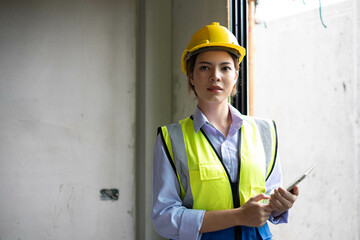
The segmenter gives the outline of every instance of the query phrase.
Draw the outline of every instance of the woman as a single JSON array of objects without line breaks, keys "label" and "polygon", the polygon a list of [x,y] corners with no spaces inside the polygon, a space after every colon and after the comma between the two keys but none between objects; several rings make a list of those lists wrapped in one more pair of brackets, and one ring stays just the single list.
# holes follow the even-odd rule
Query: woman
[{"label": "woman", "polygon": [[239,64],[245,54],[245,49],[240,46],[231,32],[217,23],[212,23],[196,32],[182,55],[182,69],[188,77],[189,89],[194,91],[197,98],[197,108],[192,116],[176,123],[159,128],[154,155],[153,182],[153,223],[158,233],[164,237],[174,239],[272,239],[267,220],[275,224],[287,221],[287,214],[299,194],[296,186],[291,193],[280,187],[281,183],[280,163],[276,161],[277,141],[275,122],[241,115],[239,111],[228,103],[229,96],[235,93]]}]

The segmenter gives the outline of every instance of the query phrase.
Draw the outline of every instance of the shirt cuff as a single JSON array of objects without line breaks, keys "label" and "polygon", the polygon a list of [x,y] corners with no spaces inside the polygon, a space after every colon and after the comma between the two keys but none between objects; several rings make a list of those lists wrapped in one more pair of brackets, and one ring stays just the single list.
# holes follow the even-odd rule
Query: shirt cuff
[{"label": "shirt cuff", "polygon": [[179,231],[179,238],[180,240],[184,240],[193,239],[200,240],[202,234],[199,233],[200,229],[202,225],[203,218],[205,211],[205,210],[186,209],[183,213],[181,220],[181,223]]},{"label": "shirt cuff", "polygon": [[287,211],[283,213],[278,216],[274,217],[275,216],[271,215],[270,214],[269,221],[272,223],[276,225],[276,224],[287,223],[288,223],[288,218],[289,212]]}]

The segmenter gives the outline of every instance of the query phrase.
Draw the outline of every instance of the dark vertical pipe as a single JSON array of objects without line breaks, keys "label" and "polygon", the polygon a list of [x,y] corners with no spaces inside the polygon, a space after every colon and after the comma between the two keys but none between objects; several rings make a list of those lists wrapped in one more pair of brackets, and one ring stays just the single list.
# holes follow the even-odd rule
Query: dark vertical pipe
[{"label": "dark vertical pipe", "polygon": [[[240,45],[247,48],[247,0],[230,0],[230,15],[231,13],[230,20],[230,29],[237,38]],[[242,114],[247,115],[248,113],[248,93],[247,88],[248,90],[247,77],[247,54],[240,65],[239,72],[239,77],[237,86],[237,90],[238,94],[231,99],[232,105],[236,107]]]}]

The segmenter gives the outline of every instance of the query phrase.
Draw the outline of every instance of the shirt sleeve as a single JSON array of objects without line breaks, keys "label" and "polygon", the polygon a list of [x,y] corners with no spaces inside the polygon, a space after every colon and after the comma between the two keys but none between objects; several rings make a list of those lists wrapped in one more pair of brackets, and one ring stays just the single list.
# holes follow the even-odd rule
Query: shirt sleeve
[{"label": "shirt sleeve", "polygon": [[[282,176],[281,165],[279,160],[278,158],[275,162],[274,168],[273,171],[269,177],[266,182],[266,194],[270,195],[273,191],[275,189],[281,186],[282,186]],[[272,222],[274,224],[287,223],[288,221],[288,210],[280,215],[275,217],[271,215],[270,214],[269,221]]]},{"label": "shirt sleeve", "polygon": [[180,197],[180,188],[178,179],[173,169],[165,152],[162,139],[160,135],[158,135],[155,143],[153,167],[153,199],[152,220],[156,231],[163,237],[171,239],[200,239],[201,235],[199,232],[201,227],[205,210],[200,210],[188,209],[182,205],[182,201]]}]

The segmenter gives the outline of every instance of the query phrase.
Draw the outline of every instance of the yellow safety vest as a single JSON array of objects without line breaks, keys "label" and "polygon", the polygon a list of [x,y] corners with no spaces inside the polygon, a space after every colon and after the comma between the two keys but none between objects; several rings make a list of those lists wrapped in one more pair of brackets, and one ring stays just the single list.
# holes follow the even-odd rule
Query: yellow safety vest
[{"label": "yellow safety vest", "polygon": [[272,121],[244,116],[242,127],[240,129],[239,149],[240,148],[238,159],[240,159],[238,179],[235,183],[232,182],[226,169],[222,162],[221,158],[212,145],[205,134],[202,130],[195,132],[192,118],[190,117],[176,123],[159,128],[159,132],[163,139],[165,150],[174,169],[177,175],[181,190],[181,198],[185,207],[193,209],[214,210],[231,209],[243,205],[247,200],[253,196],[266,191],[265,181],[270,175],[275,163],[277,148],[277,136],[275,123]]}]

